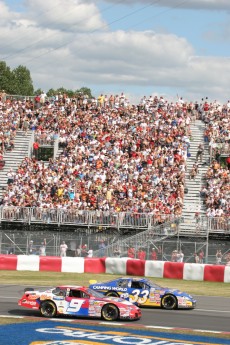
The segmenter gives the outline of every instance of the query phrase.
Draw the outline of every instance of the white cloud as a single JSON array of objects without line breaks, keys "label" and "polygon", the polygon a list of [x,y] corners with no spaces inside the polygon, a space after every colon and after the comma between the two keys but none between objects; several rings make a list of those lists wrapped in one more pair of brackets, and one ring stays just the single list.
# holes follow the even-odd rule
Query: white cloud
[{"label": "white cloud", "polygon": [[[67,25],[67,30],[63,30],[65,19],[58,25],[58,16],[60,16],[60,1],[55,2],[58,6],[52,7],[50,1],[46,1],[48,7],[43,7],[43,0],[27,0],[28,12],[11,12],[0,0],[0,6],[4,19],[0,24],[0,39],[2,43],[0,59],[6,61],[7,65],[14,67],[22,64],[30,69],[35,88],[41,88],[45,90],[62,86],[75,89],[84,86],[91,87],[92,91],[102,89],[109,93],[108,86],[114,90],[123,90],[127,93],[135,87],[140,89],[140,95],[143,89],[156,90],[160,88],[171,89],[176,96],[178,90],[183,90],[183,96],[187,95],[190,99],[199,98],[200,93],[224,101],[228,99],[229,93],[230,58],[197,56],[193,46],[184,38],[176,35],[164,33],[159,34],[152,31],[139,32],[135,31],[101,31],[93,32],[95,27],[105,25],[97,8],[94,4],[79,1],[63,0],[61,9],[63,13],[66,6],[71,8],[71,14],[76,11],[75,15],[70,15],[70,22],[74,22],[75,16],[79,9],[78,20],[83,19],[82,30],[77,30],[77,26],[72,27]],[[34,6],[39,9],[39,13],[46,11],[46,15],[35,15]],[[85,15],[89,9],[90,16]]]},{"label": "white cloud", "polygon": [[27,0],[25,2],[29,17],[33,20],[36,25],[42,27],[47,27],[50,29],[57,29],[64,32],[68,31],[73,32],[86,31],[90,31],[95,30],[106,24],[102,21],[100,13],[98,9],[94,3],[89,3],[79,0],[47,0],[43,1],[39,0]]}]

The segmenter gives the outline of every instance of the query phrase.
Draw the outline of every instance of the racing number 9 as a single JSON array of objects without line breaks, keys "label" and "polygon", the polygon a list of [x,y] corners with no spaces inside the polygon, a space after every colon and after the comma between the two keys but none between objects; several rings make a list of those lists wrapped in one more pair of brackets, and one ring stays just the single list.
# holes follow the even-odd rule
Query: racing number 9
[{"label": "racing number 9", "polygon": [[81,307],[84,302],[84,300],[82,300],[72,299],[70,302],[70,303],[67,309],[67,312],[77,312],[79,311]]},{"label": "racing number 9", "polygon": [[134,303],[138,302],[136,303],[142,304],[146,303],[147,299],[149,295],[149,291],[148,290],[144,290],[142,291],[135,289],[137,290],[133,290],[131,295],[130,296],[130,302]]}]

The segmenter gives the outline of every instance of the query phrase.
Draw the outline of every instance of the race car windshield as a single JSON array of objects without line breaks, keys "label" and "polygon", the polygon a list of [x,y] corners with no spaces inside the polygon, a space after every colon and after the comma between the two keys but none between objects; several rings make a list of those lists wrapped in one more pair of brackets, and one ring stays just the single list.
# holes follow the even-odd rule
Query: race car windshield
[{"label": "race car windshield", "polygon": [[88,288],[87,291],[87,293],[94,297],[101,298],[105,298],[105,296],[101,293],[92,289]]},{"label": "race car windshield", "polygon": [[54,295],[59,296],[65,296],[66,292],[58,287],[54,289],[53,288],[52,292]]},{"label": "race car windshield", "polygon": [[156,288],[160,288],[162,287],[158,285],[149,280],[144,281],[151,287]]}]

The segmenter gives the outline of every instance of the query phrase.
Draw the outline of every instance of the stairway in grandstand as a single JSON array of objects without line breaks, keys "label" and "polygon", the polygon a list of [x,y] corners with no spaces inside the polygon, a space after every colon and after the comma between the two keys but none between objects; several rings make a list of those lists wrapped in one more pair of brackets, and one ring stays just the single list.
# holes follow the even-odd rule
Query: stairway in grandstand
[{"label": "stairway in grandstand", "polygon": [[[151,226],[148,230],[142,231],[134,235],[128,236],[127,237],[121,236],[114,242],[105,247],[103,255],[110,257],[114,255],[114,251],[118,248],[120,252],[120,257],[127,257],[127,252],[130,247],[135,248],[136,254],[139,248],[144,248],[148,250],[151,248],[157,248],[158,243],[163,240],[176,236],[178,233],[180,221],[179,217],[177,219],[165,222],[166,223]],[[95,251],[94,252],[94,256],[100,256],[100,249]]]},{"label": "stairway in grandstand", "polygon": [[0,199],[1,199],[4,192],[4,187],[6,189],[8,177],[7,179],[7,174],[11,168],[14,171],[16,171],[22,160],[29,155],[29,144],[31,136],[31,132],[28,132],[27,136],[25,136],[23,131],[18,131],[14,141],[15,148],[11,151],[5,151],[4,156],[5,165],[1,171],[0,169]]},{"label": "stairway in grandstand", "polygon": [[[197,235],[198,236],[207,234],[205,228],[201,229],[198,229],[196,223],[195,213],[199,212],[201,216],[205,216],[205,211],[206,209],[200,196],[200,190],[204,183],[205,179],[205,174],[209,166],[209,162],[210,158],[208,148],[208,144],[204,144],[203,135],[205,126],[203,122],[197,119],[194,124],[191,125],[192,139],[190,142],[190,150],[191,156],[187,160],[187,168],[186,179],[185,184],[188,189],[188,193],[185,194],[182,215],[183,222],[180,225],[180,235]],[[194,180],[189,178],[189,172],[196,160],[197,146],[202,143],[205,149],[202,163],[199,162],[199,172]]]}]

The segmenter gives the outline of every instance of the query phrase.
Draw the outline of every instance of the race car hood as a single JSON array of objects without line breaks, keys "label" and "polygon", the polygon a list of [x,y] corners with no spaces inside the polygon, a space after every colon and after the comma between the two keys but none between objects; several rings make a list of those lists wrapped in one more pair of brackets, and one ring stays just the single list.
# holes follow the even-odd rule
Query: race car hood
[{"label": "race car hood", "polygon": [[182,296],[187,297],[191,299],[193,299],[193,297],[187,293],[185,292],[183,292],[177,289],[167,288],[161,288],[161,290],[164,294],[169,293],[171,293],[177,296]]}]

